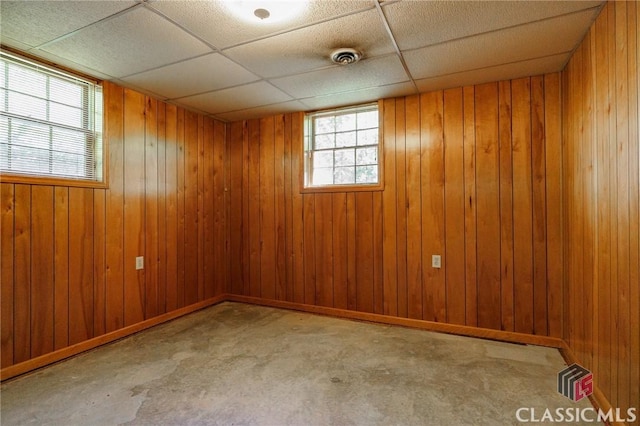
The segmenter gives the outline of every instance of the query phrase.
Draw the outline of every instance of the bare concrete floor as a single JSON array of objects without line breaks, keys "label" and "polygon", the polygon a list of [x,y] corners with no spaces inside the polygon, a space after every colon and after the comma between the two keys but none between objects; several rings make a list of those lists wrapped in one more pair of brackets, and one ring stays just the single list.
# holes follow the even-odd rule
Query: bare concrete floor
[{"label": "bare concrete floor", "polygon": [[545,409],[591,407],[585,399],[576,404],[556,393],[556,373],[566,365],[555,349],[509,344],[388,326],[364,323],[236,303],[223,303],[1,385],[1,418],[2,426],[32,424],[87,425],[137,424],[142,425],[187,425],[191,424],[258,425],[506,425],[519,424],[515,411],[521,407],[532,407],[539,418]]}]

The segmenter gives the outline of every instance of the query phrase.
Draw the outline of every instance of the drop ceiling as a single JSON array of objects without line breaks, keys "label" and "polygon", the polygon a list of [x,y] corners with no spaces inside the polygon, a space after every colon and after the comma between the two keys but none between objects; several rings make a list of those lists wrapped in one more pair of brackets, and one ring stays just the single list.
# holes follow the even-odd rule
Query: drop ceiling
[{"label": "drop ceiling", "polygon": [[[110,80],[167,101],[225,121],[232,121],[291,111],[306,111],[358,103],[440,89],[558,71],[562,69],[600,11],[603,1],[450,1],[310,0],[302,14],[285,22],[246,22],[231,14],[223,1],[2,1],[0,5],[0,40],[2,44],[105,80]],[[329,59],[330,52],[339,47],[352,47],[362,52],[364,57],[360,62],[347,66],[333,64]]]}]

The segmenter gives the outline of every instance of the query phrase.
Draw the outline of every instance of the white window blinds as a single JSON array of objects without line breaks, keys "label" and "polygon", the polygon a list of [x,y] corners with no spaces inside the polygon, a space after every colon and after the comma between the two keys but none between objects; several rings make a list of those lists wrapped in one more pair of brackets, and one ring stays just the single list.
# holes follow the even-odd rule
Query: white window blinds
[{"label": "white window blinds", "polygon": [[91,82],[0,50],[0,170],[5,173],[92,180],[98,181],[102,180],[102,98],[101,87]]}]

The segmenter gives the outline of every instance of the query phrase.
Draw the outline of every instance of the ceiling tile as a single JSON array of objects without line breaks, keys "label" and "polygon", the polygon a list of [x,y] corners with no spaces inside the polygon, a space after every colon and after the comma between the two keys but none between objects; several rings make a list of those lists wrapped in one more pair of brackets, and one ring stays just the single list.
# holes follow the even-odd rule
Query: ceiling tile
[{"label": "ceiling tile", "polygon": [[559,71],[569,59],[571,53],[564,53],[543,58],[502,65],[458,73],[420,80],[415,80],[420,92],[426,92],[448,88],[472,85],[542,74]]},{"label": "ceiling tile", "polygon": [[29,52],[38,57],[48,61],[54,64],[57,64],[72,70],[94,77],[95,79],[108,80],[112,80],[113,77],[95,69],[72,61],[65,58],[60,57],[49,52],[47,52],[37,49],[35,49]]},{"label": "ceiling tile", "polygon": [[214,53],[164,67],[123,78],[123,80],[131,84],[145,87],[149,90],[162,94],[165,98],[173,98],[186,96],[238,85],[258,80],[259,78],[219,53]]},{"label": "ceiling tile", "polygon": [[276,104],[226,113],[218,114],[214,117],[226,121],[237,121],[247,119],[264,117],[282,113],[303,111],[306,109],[305,105],[298,101],[291,101],[287,102]]},{"label": "ceiling tile", "polygon": [[10,37],[32,46],[37,46],[97,21],[135,5],[135,1],[10,1],[2,0],[0,4],[0,38]]},{"label": "ceiling tile", "polygon": [[141,7],[109,20],[98,23],[75,33],[69,37],[60,40],[46,46],[45,50],[87,66],[98,69],[107,74],[120,77],[132,74],[202,54],[211,51],[206,45],[153,12]]},{"label": "ceiling tile", "polygon": [[150,5],[211,44],[220,49],[263,37],[267,35],[298,27],[356,11],[374,7],[374,0],[327,1],[323,0],[309,0],[308,8],[301,15],[286,22],[276,23],[270,22],[268,19],[262,22],[246,22],[233,15],[225,6],[225,1],[192,2],[185,2],[195,7],[185,7],[184,1],[156,1]]},{"label": "ceiling tile", "polygon": [[264,39],[224,51],[228,56],[241,63],[254,72],[266,78],[289,75],[328,66],[333,65],[329,58],[330,53],[336,48],[345,47],[355,48],[368,57],[372,57],[391,53],[395,50],[376,10],[370,10]]},{"label": "ceiling tile", "polygon": [[382,99],[415,94],[415,89],[412,83],[406,81],[405,83],[393,84],[385,86],[364,89],[356,91],[346,92],[325,96],[320,96],[300,100],[312,110],[324,109],[343,106],[352,105],[370,102]]},{"label": "ceiling tile", "polygon": [[291,100],[291,97],[266,82],[262,81],[245,85],[227,89],[220,90],[204,94],[177,99],[176,103],[183,104],[188,107],[192,107],[212,114],[216,114],[252,108],[271,104],[280,103]]},{"label": "ceiling tile", "polygon": [[338,66],[288,77],[271,80],[273,84],[296,98],[305,98],[351,91],[403,82],[409,80],[399,59],[395,54],[382,57],[367,59],[349,66]]},{"label": "ceiling tile", "polygon": [[582,38],[585,30],[595,18],[597,11],[593,9],[586,11],[498,31],[457,40],[402,53],[414,79],[420,79],[480,68],[542,57],[564,52],[572,51]]},{"label": "ceiling tile", "polygon": [[445,41],[521,24],[599,6],[603,1],[405,1],[386,5],[383,9],[395,38],[401,50],[418,48]]}]

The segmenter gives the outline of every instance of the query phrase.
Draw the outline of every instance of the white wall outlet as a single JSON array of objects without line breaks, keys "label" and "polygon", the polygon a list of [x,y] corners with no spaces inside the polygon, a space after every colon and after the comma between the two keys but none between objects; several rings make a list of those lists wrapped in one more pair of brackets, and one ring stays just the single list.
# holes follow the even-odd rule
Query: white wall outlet
[{"label": "white wall outlet", "polygon": [[136,270],[140,270],[144,269],[144,258],[143,256],[139,256],[137,257],[136,258]]},{"label": "white wall outlet", "polygon": [[439,255],[432,255],[432,267],[435,268],[441,268],[441,256]]}]

